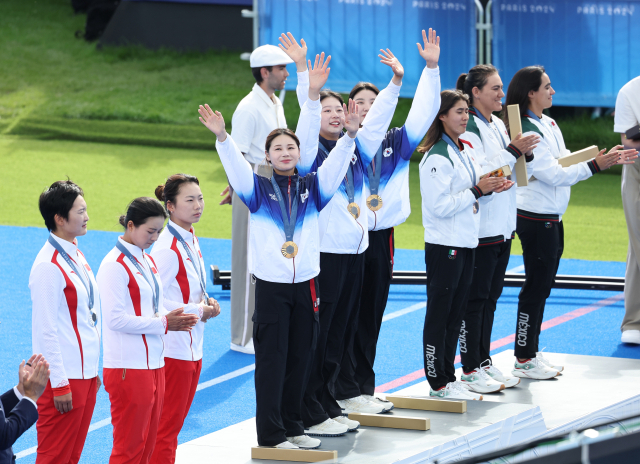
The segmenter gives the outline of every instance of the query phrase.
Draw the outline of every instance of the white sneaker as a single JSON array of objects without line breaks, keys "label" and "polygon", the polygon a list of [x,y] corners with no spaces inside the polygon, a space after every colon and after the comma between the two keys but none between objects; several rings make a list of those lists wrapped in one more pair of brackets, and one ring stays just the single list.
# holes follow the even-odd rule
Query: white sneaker
[{"label": "white sneaker", "polygon": [[623,343],[636,344],[640,344],[640,330],[626,330],[622,332],[621,338],[621,342]]},{"label": "white sneaker", "polygon": [[284,449],[298,449],[300,448],[296,445],[288,441],[289,440],[287,437],[287,441],[283,442],[275,446],[275,448]]},{"label": "white sneaker", "polygon": [[444,387],[438,390],[430,389],[430,397],[446,399],[447,400],[481,400],[483,399],[482,395],[479,395],[468,390],[458,382],[450,382]]},{"label": "white sneaker", "polygon": [[539,352],[536,353],[536,357],[546,366],[549,368],[557,370],[558,372],[562,372],[564,370],[564,366],[551,364],[543,355],[542,351],[544,351],[544,347],[543,350]]},{"label": "white sneaker", "polygon": [[233,344],[235,343],[230,343],[230,349],[234,351],[242,353],[247,354],[255,355],[255,351],[253,341],[253,339],[250,339],[245,346],[239,345]]},{"label": "white sneaker", "polygon": [[471,389],[468,385],[464,383],[459,381],[455,381],[455,384],[460,388],[462,388],[468,391],[471,391]]},{"label": "white sneaker", "polygon": [[481,393],[491,393],[500,391],[506,388],[504,384],[495,380],[490,376],[487,373],[483,368],[478,368],[468,373],[462,373],[461,378],[461,382],[469,387],[473,391]]},{"label": "white sneaker", "polygon": [[336,421],[332,419],[328,419],[323,422],[319,424],[312,426],[305,430],[305,434],[310,436],[333,437],[341,436],[345,434],[348,430],[347,426]]},{"label": "white sneaker", "polygon": [[288,442],[292,444],[298,448],[307,449],[315,449],[321,446],[321,441],[318,439],[312,438],[306,435],[299,435],[301,436],[290,437],[286,437]]},{"label": "white sneaker", "polygon": [[520,383],[520,379],[516,377],[506,376],[497,368],[488,362],[490,360],[486,360],[481,366],[489,376],[490,376],[495,380],[505,385],[505,388],[510,388],[515,386]]},{"label": "white sneaker", "polygon": [[345,414],[354,413],[381,414],[387,411],[384,406],[366,400],[361,396],[356,397],[343,400],[339,400],[337,401],[340,406],[344,411]]},{"label": "white sneaker", "polygon": [[348,427],[348,432],[353,432],[357,430],[359,428],[360,424],[358,421],[352,420],[347,417],[342,416],[338,416],[338,417],[333,418],[333,420]]},{"label": "white sneaker", "polygon": [[529,359],[522,363],[516,358],[515,364],[512,373],[516,377],[536,379],[540,380],[553,378],[559,375],[559,371],[548,367],[538,358]]},{"label": "white sneaker", "polygon": [[371,395],[361,395],[364,399],[375,404],[376,404],[380,405],[384,407],[386,412],[390,411],[394,408],[394,404],[391,402],[381,398]]}]

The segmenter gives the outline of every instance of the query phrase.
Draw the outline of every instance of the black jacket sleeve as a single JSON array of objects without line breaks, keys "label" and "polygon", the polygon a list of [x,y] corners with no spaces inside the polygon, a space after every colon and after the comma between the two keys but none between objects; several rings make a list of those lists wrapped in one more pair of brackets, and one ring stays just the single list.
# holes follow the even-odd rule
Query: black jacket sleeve
[{"label": "black jacket sleeve", "polygon": [[17,439],[36,422],[38,415],[36,407],[28,399],[18,400],[12,389],[0,397],[0,455],[3,455],[2,451],[9,450]]}]

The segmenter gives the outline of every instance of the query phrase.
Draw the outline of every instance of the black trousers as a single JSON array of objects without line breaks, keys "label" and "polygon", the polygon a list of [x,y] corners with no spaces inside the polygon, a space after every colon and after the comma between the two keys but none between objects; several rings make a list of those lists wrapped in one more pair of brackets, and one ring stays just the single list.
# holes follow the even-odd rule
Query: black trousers
[{"label": "black trousers", "polygon": [[274,446],[285,441],[287,437],[303,435],[304,429],[301,414],[303,396],[308,380],[319,331],[318,298],[319,283],[316,278],[309,281],[289,284],[272,282],[256,279],[255,304],[253,334],[255,357],[256,422],[258,442],[259,446]]},{"label": "black trousers", "polygon": [[359,307],[364,267],[364,253],[355,255],[320,253],[321,272],[318,278],[322,292],[322,299],[320,305],[320,329],[317,348],[309,381],[304,395],[302,416],[305,427],[310,427],[323,422],[328,419],[340,416],[342,411],[335,398],[335,383],[340,371],[340,367],[345,355],[346,348],[353,339],[357,328]]},{"label": "black trousers", "polygon": [[511,250],[511,238],[496,244],[486,245],[480,245],[476,248],[473,278],[469,294],[469,298],[460,332],[460,352],[464,372],[469,372],[477,368],[486,360],[491,361],[490,352],[491,336],[497,302],[503,291],[505,273],[507,269]]},{"label": "black trousers", "polygon": [[377,343],[388,298],[392,278],[394,247],[394,232],[393,228],[376,231],[369,231],[369,246],[364,255],[364,277],[360,302],[357,330],[352,344],[347,347],[341,366],[340,373],[336,382],[336,399],[342,400],[358,396],[362,394],[373,395],[375,390],[375,374],[373,369],[376,353]]},{"label": "black trousers", "polygon": [[546,301],[549,296],[554,283],[564,246],[563,222],[549,222],[529,219],[518,216],[516,231],[522,244],[525,273],[525,282],[519,294],[519,298],[516,331],[515,356],[522,359],[534,358],[539,350],[538,344]]},{"label": "black trousers", "polygon": [[426,377],[432,389],[436,390],[456,380],[454,364],[455,355],[461,326],[467,304],[468,297],[473,275],[475,249],[452,247],[425,243],[425,258],[427,274],[427,306],[423,334],[423,343],[424,365]]}]

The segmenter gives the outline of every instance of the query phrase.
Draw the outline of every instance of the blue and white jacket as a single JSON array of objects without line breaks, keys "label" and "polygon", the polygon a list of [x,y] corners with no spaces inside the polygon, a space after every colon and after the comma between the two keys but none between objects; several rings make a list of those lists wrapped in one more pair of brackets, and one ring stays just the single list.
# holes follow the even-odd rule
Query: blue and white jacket
[{"label": "blue and white jacket", "polygon": [[[341,183],[355,148],[355,140],[347,136],[341,139],[324,163],[315,171],[305,175],[281,176],[273,173],[286,202],[294,195],[298,195],[298,208],[293,240],[298,245],[298,255],[290,260],[282,255],[281,249],[286,239],[281,210],[270,179],[255,174],[229,134],[228,134],[224,142],[215,142],[217,150],[231,185],[240,198],[250,210],[250,248],[249,271],[257,277],[270,282],[289,283],[305,282],[317,276],[320,271],[319,259],[320,241],[318,220],[321,210],[328,204]],[[321,108],[319,101],[307,101],[303,107],[297,129],[297,134],[301,141],[301,157],[317,154]],[[294,188],[299,177],[299,191]]]},{"label": "blue and white jacket", "polygon": [[[349,203],[346,187],[346,179],[341,184],[330,203],[320,214],[320,251],[324,253],[347,254],[361,254],[368,248],[368,218],[366,200],[365,178],[367,177],[367,167],[371,162],[384,139],[398,101],[400,87],[391,82],[388,86],[379,93],[356,137],[356,148],[352,161],[354,188],[354,202],[360,206],[360,215],[357,220],[346,210]],[[326,156],[320,147],[315,156],[302,156],[298,168],[302,175],[316,170],[324,163]],[[305,104],[309,87],[308,71],[298,73],[297,95],[301,108]],[[323,139],[326,148],[333,143]]]}]

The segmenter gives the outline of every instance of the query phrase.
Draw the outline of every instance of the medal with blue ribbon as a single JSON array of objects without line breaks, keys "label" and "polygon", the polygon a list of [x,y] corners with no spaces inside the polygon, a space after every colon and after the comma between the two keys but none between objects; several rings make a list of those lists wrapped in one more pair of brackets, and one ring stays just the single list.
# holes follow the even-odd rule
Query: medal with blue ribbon
[{"label": "medal with blue ribbon", "polygon": [[292,203],[290,216],[288,215],[283,197],[280,188],[275,179],[275,174],[271,176],[271,182],[281,210],[281,212],[286,240],[281,249],[282,254],[285,258],[292,259],[298,254],[298,247],[293,240],[294,233],[297,216],[299,188],[300,177],[297,178],[294,196]]},{"label": "medal with blue ribbon", "polygon": [[205,275],[205,272],[201,265],[199,258],[197,267],[196,262],[192,254],[189,246],[179,233],[171,224],[167,223],[167,228],[172,235],[180,242],[185,250],[192,265],[198,276],[199,283],[205,299],[208,305],[209,297],[206,291],[204,275]]},{"label": "medal with blue ribbon", "polygon": [[[472,186],[476,186],[476,174],[474,169],[472,163],[467,164],[467,162],[461,153],[460,149],[446,133],[443,133],[442,138],[455,152],[464,166],[468,173],[472,181]],[[473,213],[476,214],[479,212],[479,202],[476,200],[473,205]]]},{"label": "medal with blue ribbon", "polygon": [[[360,216],[360,208],[358,204],[353,200],[355,199],[354,190],[353,172],[352,167],[353,163],[350,163],[347,169],[345,181],[345,187],[348,198],[349,203],[347,207],[348,212],[356,219]],[[321,150],[324,154],[326,159],[329,155],[328,151],[321,142],[318,145]]]},{"label": "medal with blue ribbon", "polygon": [[367,207],[373,211],[377,211],[381,209],[383,205],[382,199],[378,194],[380,180],[382,167],[382,155],[383,149],[381,144],[374,158],[374,162],[367,167],[367,170],[369,181],[371,195],[366,199]]}]

